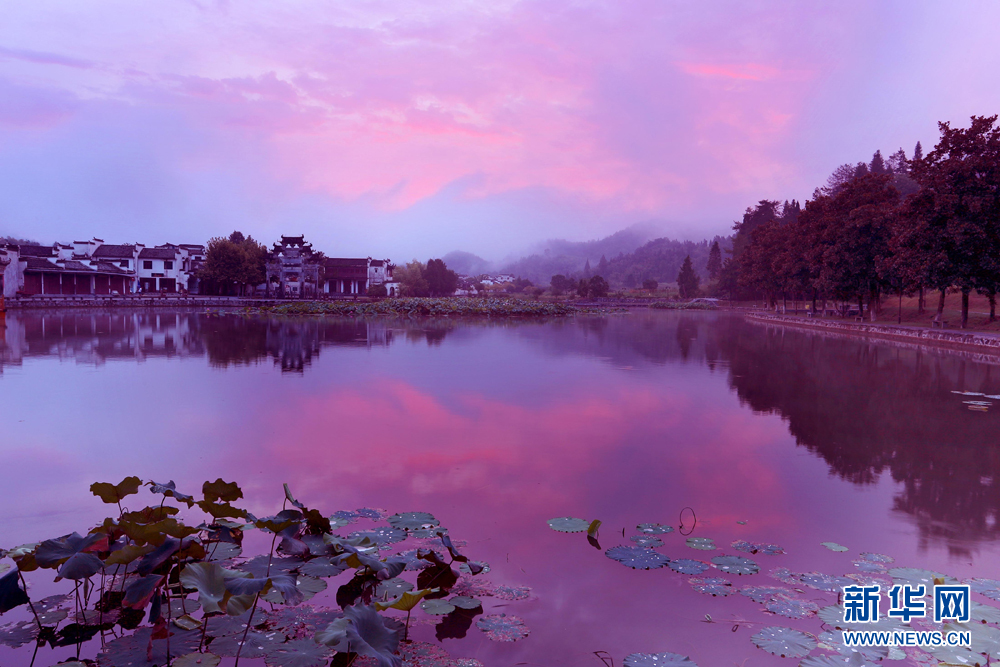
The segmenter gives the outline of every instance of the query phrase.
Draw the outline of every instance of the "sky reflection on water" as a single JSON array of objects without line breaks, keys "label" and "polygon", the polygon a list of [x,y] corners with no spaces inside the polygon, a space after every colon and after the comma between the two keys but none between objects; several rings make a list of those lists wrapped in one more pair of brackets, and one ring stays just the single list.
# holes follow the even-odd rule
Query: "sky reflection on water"
[{"label": "sky reflection on water", "polygon": [[[101,503],[87,492],[91,481],[117,481],[130,473],[145,479],[175,479],[180,490],[222,476],[244,486],[247,508],[261,516],[274,511],[283,481],[308,503],[329,510],[376,507],[433,512],[455,537],[469,541],[469,556],[490,562],[495,583],[532,586],[535,598],[499,609],[525,617],[532,634],[514,645],[491,643],[473,628],[467,639],[445,641],[454,656],[476,657],[487,664],[596,664],[592,651],[609,651],[619,661],[633,651],[673,651],[690,655],[701,665],[784,664],[752,646],[753,630],[700,622],[708,615],[818,630],[818,621],[790,621],[761,614],[760,606],[737,595],[723,600],[693,593],[685,576],[666,570],[632,572],[602,555],[604,548],[627,543],[638,522],[676,524],[689,505],[698,513],[694,536],[712,537],[723,550],[712,554],[684,547],[683,536],[666,534],[661,551],[670,557],[704,558],[733,551],[728,543],[738,538],[784,545],[788,555],[756,557],[762,572],[734,585],[781,585],[766,575],[775,566],[843,575],[861,550],[892,554],[900,565],[995,578],[1000,480],[997,412],[973,412],[953,390],[1000,394],[998,368],[958,356],[780,330],[724,314],[633,313],[535,324],[243,318],[180,313],[51,315],[9,313],[0,375],[1,479],[6,512],[0,521],[1,547],[84,529],[103,517]],[[553,533],[544,522],[559,515],[602,519],[601,552],[579,536]],[[818,543],[831,540],[850,546],[849,554],[830,553]]]}]

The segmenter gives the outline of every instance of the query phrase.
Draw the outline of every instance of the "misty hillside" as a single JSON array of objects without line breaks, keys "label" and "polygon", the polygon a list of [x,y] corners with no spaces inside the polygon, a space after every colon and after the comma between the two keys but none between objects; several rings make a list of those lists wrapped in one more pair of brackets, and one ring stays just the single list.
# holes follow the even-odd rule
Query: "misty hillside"
[{"label": "misty hillside", "polygon": [[601,239],[583,242],[576,242],[559,239],[549,240],[539,245],[535,253],[519,259],[501,263],[502,272],[529,279],[538,284],[548,284],[552,275],[559,274],[569,275],[582,272],[587,262],[595,266],[602,256],[613,257],[630,253],[654,236],[651,225],[637,224]]},{"label": "misty hillside", "polygon": [[686,256],[691,255],[693,267],[704,282],[708,277],[706,267],[712,242],[718,241],[724,257],[727,249],[731,247],[731,239],[716,236],[714,239],[697,242],[661,238],[650,241],[632,252],[615,258],[608,258],[605,262],[591,263],[592,274],[602,275],[614,287],[640,287],[645,279],[653,279],[660,283],[671,283],[676,281],[677,275]]},{"label": "misty hillside", "polygon": [[449,269],[453,270],[462,275],[473,276],[492,272],[495,264],[472,253],[463,251],[453,251],[441,257]]}]

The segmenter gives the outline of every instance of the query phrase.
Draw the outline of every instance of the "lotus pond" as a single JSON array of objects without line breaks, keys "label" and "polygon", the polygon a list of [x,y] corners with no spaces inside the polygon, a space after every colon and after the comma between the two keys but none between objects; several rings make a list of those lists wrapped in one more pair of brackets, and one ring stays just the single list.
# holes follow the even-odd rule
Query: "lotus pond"
[{"label": "lotus pond", "polygon": [[[300,667],[353,664],[430,666],[585,665],[789,666],[986,664],[1000,659],[1000,579],[997,514],[1000,504],[1000,368],[984,358],[757,325],[725,312],[653,311],[521,321],[129,311],[9,313],[0,348],[0,492],[5,510],[0,519],[0,665],[230,665]],[[846,583],[971,583],[974,595],[971,650],[851,650],[840,644],[838,592]]]}]

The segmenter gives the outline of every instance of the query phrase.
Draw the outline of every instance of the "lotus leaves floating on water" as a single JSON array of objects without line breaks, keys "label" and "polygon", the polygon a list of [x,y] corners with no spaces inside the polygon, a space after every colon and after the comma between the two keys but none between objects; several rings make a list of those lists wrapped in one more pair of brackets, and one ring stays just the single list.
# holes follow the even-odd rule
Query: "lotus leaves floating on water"
[{"label": "lotus leaves floating on water", "polygon": [[779,595],[765,603],[765,609],[770,612],[776,614],[789,618],[796,619],[804,618],[815,615],[819,609],[818,605],[810,601],[792,597],[787,597],[783,595]]},{"label": "lotus leaves floating on water", "polygon": [[674,653],[659,653],[655,654],[645,653],[634,653],[627,656],[624,661],[624,667],[698,667],[689,657]]},{"label": "lotus leaves floating on water", "polygon": [[393,528],[410,531],[431,529],[440,525],[440,523],[432,514],[425,512],[407,512],[394,515],[388,518],[388,522]]},{"label": "lotus leaves floating on water", "polygon": [[772,626],[763,629],[751,637],[751,641],[759,648],[772,654],[782,657],[803,657],[816,647],[816,640],[812,635],[786,627]]},{"label": "lotus leaves floating on water", "polygon": [[763,603],[779,595],[791,596],[795,595],[791,590],[783,587],[765,586],[748,586],[740,589],[739,592],[743,595],[758,603]]},{"label": "lotus leaves floating on water", "polygon": [[674,528],[671,526],[664,525],[657,523],[644,523],[638,524],[637,528],[641,533],[650,535],[667,534],[673,532]]},{"label": "lotus leaves floating on water", "polygon": [[693,575],[697,575],[708,570],[711,566],[705,562],[693,559],[677,559],[669,561],[668,566],[673,570],[682,574]]},{"label": "lotus leaves floating on water", "polygon": [[733,556],[718,556],[711,559],[714,564],[722,571],[730,574],[743,575],[749,575],[756,574],[759,570],[758,564],[753,560],[741,557]]},{"label": "lotus leaves floating on water", "polygon": [[527,586],[517,586],[497,585],[493,592],[493,596],[505,600],[513,601],[526,599],[530,597],[531,593],[531,588]]},{"label": "lotus leaves floating on water", "polygon": [[630,537],[630,540],[636,544],[637,546],[653,548],[662,546],[664,544],[661,539],[653,535],[637,535]]},{"label": "lotus leaves floating on water", "polygon": [[838,552],[844,552],[848,551],[848,547],[846,547],[835,542],[824,542],[820,544],[825,547],[831,551]]},{"label": "lotus leaves floating on water", "polygon": [[483,616],[476,621],[476,625],[490,640],[501,642],[513,642],[528,636],[529,630],[523,620],[515,616],[509,616],[504,614]]},{"label": "lotus leaves floating on water", "polygon": [[548,520],[548,525],[554,530],[561,532],[568,533],[585,532],[592,523],[583,519],[571,517],[561,517]]},{"label": "lotus leaves floating on water", "polygon": [[606,551],[607,557],[617,561],[628,567],[635,569],[655,569],[660,568],[667,564],[669,560],[666,556],[649,548],[643,547],[638,547],[616,546]]},{"label": "lotus leaves floating on water", "polygon": [[784,554],[785,552],[781,546],[772,544],[764,544],[752,543],[745,540],[737,540],[730,545],[735,549],[747,553],[754,554],[761,553],[767,555],[775,555]]},{"label": "lotus leaves floating on water", "polygon": [[829,592],[838,592],[845,586],[854,585],[854,581],[846,577],[841,577],[829,575],[817,572],[811,572],[794,575],[800,582],[814,589]]},{"label": "lotus leaves floating on water", "polygon": [[689,537],[686,541],[687,546],[693,549],[704,550],[714,550],[717,548],[712,538],[699,538]]},{"label": "lotus leaves floating on water", "polygon": [[721,578],[707,578],[701,579],[692,577],[689,581],[695,591],[715,597],[722,597],[729,596],[733,591],[732,585],[728,580]]},{"label": "lotus leaves floating on water", "polygon": [[941,584],[954,585],[958,583],[956,579],[945,574],[933,571],[914,568],[893,568],[888,571],[889,576],[893,577],[894,582],[898,584],[916,586],[924,585],[929,595],[931,589],[936,583]]},{"label": "lotus leaves floating on water", "polygon": [[962,582],[969,585],[971,590],[994,600],[1000,600],[1000,581],[992,579],[980,578],[969,578]]}]

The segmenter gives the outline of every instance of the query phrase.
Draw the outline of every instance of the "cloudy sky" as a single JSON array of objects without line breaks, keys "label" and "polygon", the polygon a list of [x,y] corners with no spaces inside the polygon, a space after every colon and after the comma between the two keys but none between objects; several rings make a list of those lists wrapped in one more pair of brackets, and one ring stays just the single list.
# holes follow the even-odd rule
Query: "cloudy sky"
[{"label": "cloudy sky", "polygon": [[270,243],[281,233],[304,233],[329,254],[388,256],[399,260],[466,249],[494,259],[548,237],[589,240],[641,221],[657,220],[666,234],[689,239],[726,232],[747,205],[761,198],[806,198],[838,164],[870,158],[872,151],[934,145],[938,119],[966,123],[969,116],[1000,111],[1000,53],[994,29],[1000,24],[1000,2],[875,1],[797,2],[466,0],[197,0],[162,2],[127,0],[36,0],[4,3],[0,25],[0,233],[61,242],[97,235],[109,241],[200,242],[238,228]]}]

